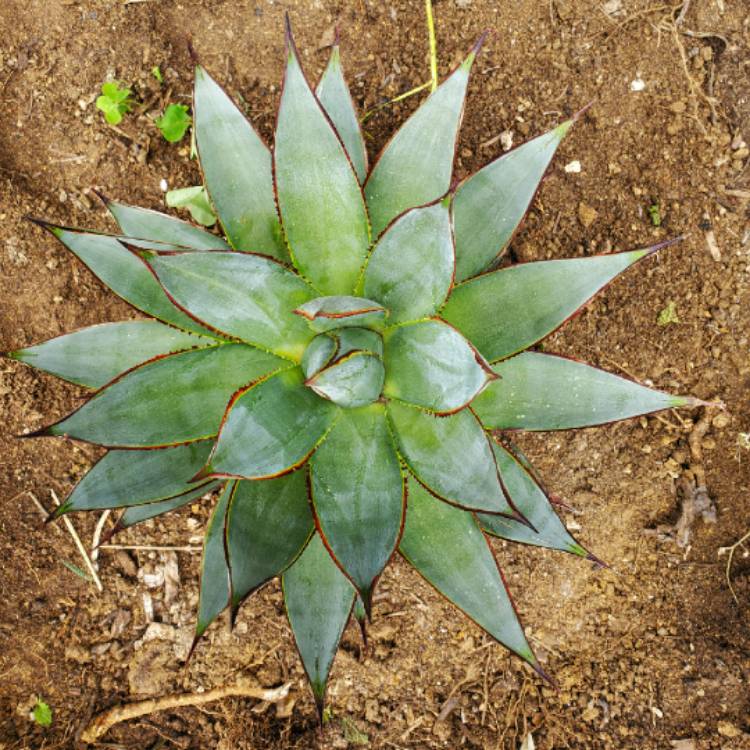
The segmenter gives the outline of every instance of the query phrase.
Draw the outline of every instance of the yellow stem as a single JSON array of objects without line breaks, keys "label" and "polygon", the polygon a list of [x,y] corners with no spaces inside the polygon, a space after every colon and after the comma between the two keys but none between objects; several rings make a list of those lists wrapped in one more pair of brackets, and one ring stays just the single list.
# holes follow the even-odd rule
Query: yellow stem
[{"label": "yellow stem", "polygon": [[434,91],[438,85],[437,47],[434,18],[432,4],[432,0],[425,0],[429,41],[430,57],[431,85],[431,90]]}]

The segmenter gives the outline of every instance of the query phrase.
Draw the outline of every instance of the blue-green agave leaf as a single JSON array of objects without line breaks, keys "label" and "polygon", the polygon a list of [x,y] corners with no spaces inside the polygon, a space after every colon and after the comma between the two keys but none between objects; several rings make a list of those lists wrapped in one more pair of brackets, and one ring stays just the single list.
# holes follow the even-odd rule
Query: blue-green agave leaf
[{"label": "blue-green agave leaf", "polygon": [[635,382],[568,358],[539,352],[524,352],[493,366],[499,377],[472,404],[486,429],[553,430],[570,429],[603,424],[670,408],[695,405],[695,400],[688,397],[675,396],[642,386]]},{"label": "blue-green agave leaf", "polygon": [[326,549],[319,535],[315,533],[299,558],[281,577],[287,614],[302,661],[311,686],[319,714],[322,715],[327,681],[341,636],[349,618],[355,598],[355,589],[337,566]]}]

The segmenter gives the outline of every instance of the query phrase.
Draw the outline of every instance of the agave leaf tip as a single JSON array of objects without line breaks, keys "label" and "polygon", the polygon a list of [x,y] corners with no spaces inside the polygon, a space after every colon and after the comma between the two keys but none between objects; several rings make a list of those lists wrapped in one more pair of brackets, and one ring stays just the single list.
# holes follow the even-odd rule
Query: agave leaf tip
[{"label": "agave leaf tip", "polygon": [[656,253],[663,249],[673,246],[687,239],[688,234],[684,233],[675,237],[664,240],[653,245],[641,251],[642,253],[641,257],[647,257]]},{"label": "agave leaf tip", "polygon": [[593,563],[596,570],[600,570],[607,569],[611,569],[610,565],[602,560],[592,553],[584,550],[585,554],[585,559]]},{"label": "agave leaf tip", "polygon": [[469,54],[463,63],[463,67],[467,69],[472,65],[476,57],[480,52],[483,46],[491,32],[491,29],[486,29],[480,36],[472,48]]},{"label": "agave leaf tip", "polygon": [[97,188],[93,187],[91,189],[93,193],[97,196],[106,207],[109,207],[114,201],[104,194],[104,192]]},{"label": "agave leaf tip", "polygon": [[572,124],[576,122],[596,103],[596,99],[593,99],[585,105],[579,110],[574,114],[568,122]]}]

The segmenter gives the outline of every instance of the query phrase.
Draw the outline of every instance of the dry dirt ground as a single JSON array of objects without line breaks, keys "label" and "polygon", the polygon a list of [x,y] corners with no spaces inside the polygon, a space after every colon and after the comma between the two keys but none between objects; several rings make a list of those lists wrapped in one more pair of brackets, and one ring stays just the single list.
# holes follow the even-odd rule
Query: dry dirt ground
[{"label": "dry dirt ground", "polygon": [[[369,654],[363,655],[357,631],[350,627],[333,670],[330,692],[331,719],[321,732],[281,608],[280,590],[274,585],[246,604],[233,633],[219,622],[187,667],[182,665],[197,597],[198,556],[193,552],[101,552],[102,595],[63,564],[81,561],[65,528],[43,527],[31,494],[49,508],[51,491],[62,497],[96,456],[92,448],[56,440],[18,441],[10,436],[51,421],[79,403],[82,392],[10,361],[0,361],[0,456],[0,748],[73,748],[92,713],[135,696],[204,689],[246,678],[266,687],[292,681],[293,709],[238,698],[146,716],[110,731],[102,748],[518,748],[530,733],[537,748],[626,748],[696,750],[750,748],[750,558],[738,548],[732,572],[737,601],[730,594],[720,553],[750,528],[750,427],[748,338],[750,75],[750,8],[745,0],[697,0],[677,6],[646,0],[436,0],[440,69],[445,74],[485,28],[494,30],[473,76],[457,165],[461,176],[501,153],[500,132],[512,131],[514,144],[542,132],[592,100],[594,105],[567,138],[512,248],[511,258],[529,260],[633,248],[685,232],[688,240],[629,272],[545,346],[680,393],[724,400],[728,410],[670,413],[598,429],[520,437],[547,481],[575,511],[564,516],[582,540],[613,567],[601,572],[574,558],[496,544],[532,641],[561,688],[552,691],[445,603],[399,560],[384,577],[377,600]],[[323,70],[334,23],[341,27],[344,60],[358,106],[364,111],[427,79],[427,47],[422,0],[2,0],[0,11],[0,350],[7,350],[90,324],[133,315],[60,246],[22,218],[29,213],[73,225],[110,226],[91,189],[146,206],[162,207],[161,179],[175,187],[195,184],[199,175],[186,147],[163,142],[149,119],[165,99],[187,101],[192,87],[188,35],[202,60],[236,97],[266,137],[271,135],[283,59],[282,16],[289,10],[311,75]],[[121,544],[196,545],[211,504],[206,502],[122,535]],[[116,130],[107,126],[92,102],[108,74],[132,85],[142,106]],[[366,123],[372,156],[418,102],[416,97],[382,110]],[[692,496],[684,481],[702,470],[717,517],[689,519]],[[45,729],[29,720],[29,707],[39,695],[53,708],[53,724]],[[91,540],[96,517],[73,519],[83,539]],[[656,321],[671,302],[678,320],[663,326]],[[158,625],[148,628],[145,595],[150,597]],[[648,208],[659,205],[662,227],[653,227]],[[155,64],[165,73],[163,88],[150,75]],[[581,172],[563,169],[577,159]]]}]

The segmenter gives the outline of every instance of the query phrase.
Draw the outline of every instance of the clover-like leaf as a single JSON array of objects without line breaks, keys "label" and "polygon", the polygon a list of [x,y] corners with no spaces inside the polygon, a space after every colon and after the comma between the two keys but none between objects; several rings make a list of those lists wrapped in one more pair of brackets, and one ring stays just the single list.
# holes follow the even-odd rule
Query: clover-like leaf
[{"label": "clover-like leaf", "polygon": [[539,671],[539,663],[528,643],[495,558],[473,514],[441,502],[433,497],[416,482],[409,482],[409,500],[404,531],[399,548],[400,552],[423,577],[452,603],[465,612],[467,616],[503,645]]},{"label": "clover-like leaf", "polygon": [[179,142],[184,136],[190,126],[192,121],[188,112],[189,108],[185,105],[171,103],[167,107],[162,115],[156,118],[154,122],[157,127],[168,142],[173,143]]},{"label": "clover-like leaf", "polygon": [[405,484],[389,432],[382,403],[344,411],[324,442],[311,459],[312,500],[320,531],[329,550],[356,587],[369,612],[373,586],[396,548],[402,525],[405,497]]},{"label": "clover-like leaf", "polygon": [[536,343],[559,327],[584,304],[619,274],[641,259],[648,256],[664,245],[660,245],[647,249],[583,258],[543,261],[519,264],[471,279],[456,286],[441,314],[444,319],[455,326],[474,344],[484,357],[493,362],[512,355]]},{"label": "clover-like leaf", "polygon": [[451,503],[470,509],[515,515],[515,511],[509,504],[501,484],[489,438],[471,410],[465,409],[446,417],[441,417],[395,402],[388,403],[388,414],[399,451],[410,470],[434,494]]},{"label": "clover-like leaf", "polygon": [[367,174],[367,154],[361,128],[348,86],[344,78],[340,55],[340,49],[338,43],[332,47],[329,62],[316,89],[316,94],[322,106],[331,120],[352,162],[360,183],[364,182]]},{"label": "clover-like leaf", "polygon": [[632,381],[564,357],[535,352],[524,352],[498,364],[494,368],[500,378],[473,402],[473,407],[487,429],[556,430],[577,428],[607,423],[670,408],[693,405],[694,401],[686,397],[675,396],[640,385]]},{"label": "clover-like leaf", "polygon": [[363,195],[354,170],[342,143],[306,80],[289,29],[287,35],[287,64],[278,116],[274,152],[274,172],[280,213],[294,263],[299,270],[322,294],[333,295],[349,294],[353,290],[369,246],[369,227]]},{"label": "clover-like leaf", "polygon": [[492,380],[497,377],[486,362],[460,333],[442,321],[435,319],[408,324],[389,329],[384,333],[386,377],[383,391],[385,395],[439,413],[450,413],[464,408]]},{"label": "clover-like leaf", "polygon": [[219,85],[198,65],[196,69],[193,110],[195,141],[206,187],[217,212],[219,219],[232,246],[239,250],[259,253],[283,260],[289,257],[283,241],[274,199],[271,154],[250,123]]},{"label": "clover-like leaf", "polygon": [[397,219],[381,236],[374,248],[368,261],[363,278],[363,294],[381,303],[389,312],[389,324],[401,323],[435,315],[445,300],[452,284],[455,263],[449,204],[443,200],[438,203],[409,210]]},{"label": "clover-like leaf", "polygon": [[132,109],[133,101],[131,96],[132,90],[116,81],[108,81],[101,85],[101,95],[97,97],[95,104],[97,108],[103,113],[107,122],[112,125],[118,125],[122,120],[124,115]]},{"label": "clover-like leaf", "polygon": [[282,575],[282,582],[286,611],[301,658],[312,689],[318,712],[322,716],[327,680],[342,634],[350,615],[355,597],[355,590],[328,553],[319,535],[314,534],[299,559]]},{"label": "clover-like leaf", "polygon": [[271,478],[292,470],[304,463],[333,425],[339,410],[333,403],[321,398],[305,386],[303,376],[299,368],[284,370],[236,394],[229,406],[214,449],[204,473],[208,475],[255,479]]},{"label": "clover-like leaf", "polygon": [[563,551],[582,557],[588,557],[589,553],[573,538],[553,508],[544,490],[516,456],[493,440],[492,445],[505,489],[516,507],[535,528],[522,524],[515,520],[496,515],[478,514],[478,519],[482,528],[490,534],[506,540]]},{"label": "clover-like leaf", "polygon": [[553,157],[560,142],[574,121],[569,120],[552,130],[499,157],[465,180],[456,191],[453,207],[456,249],[456,280],[462,281],[485,270],[506,247],[525,214]]},{"label": "clover-like leaf", "polygon": [[148,447],[170,445],[204,439],[216,435],[226,404],[237,389],[288,363],[272,355],[242,344],[226,344],[212,347],[169,355],[150,361],[128,372],[100,391],[81,407],[63,420],[43,430],[40,434],[64,435],[112,447]]},{"label": "clover-like leaf", "polygon": [[314,293],[302,279],[279,263],[263,256],[232,252],[184,253],[152,256],[147,261],[172,299],[189,313],[212,328],[299,363],[307,345],[314,335],[302,319],[292,313],[293,309],[313,297]]},{"label": "clover-like leaf", "polygon": [[232,588],[232,608],[234,613],[242,600],[257,590],[272,578],[282,573],[300,554],[313,530],[313,519],[309,504],[305,470],[291,473],[275,479],[237,482],[227,519],[227,546]]},{"label": "clover-like leaf", "polygon": [[470,70],[482,40],[481,40],[452,75],[440,85],[401,127],[382,151],[372,168],[364,187],[374,237],[378,236],[394,218],[408,209],[434,201],[445,194],[450,187],[457,136],[463,114],[464,103]]},{"label": "clover-like leaf", "polygon": [[134,320],[95,325],[8,354],[9,356],[35,368],[52,374],[62,379],[90,388],[99,388],[113,379],[119,374],[143,362],[159,355],[216,344],[215,340],[185,332],[162,324],[156,321]]}]

